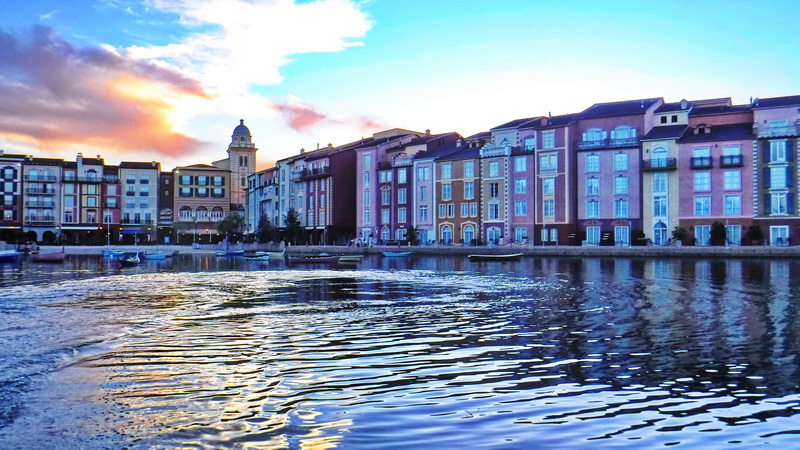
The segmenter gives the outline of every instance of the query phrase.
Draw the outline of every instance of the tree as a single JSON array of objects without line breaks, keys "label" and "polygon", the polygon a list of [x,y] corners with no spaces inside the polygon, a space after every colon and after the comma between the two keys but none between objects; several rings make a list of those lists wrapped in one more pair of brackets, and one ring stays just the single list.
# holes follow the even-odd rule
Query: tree
[{"label": "tree", "polygon": [[[188,236],[190,233],[186,233],[192,226],[191,222],[185,221],[178,221],[173,223],[173,228],[175,235],[176,243],[181,244],[181,236]],[[191,238],[189,238],[187,242],[191,243]]]},{"label": "tree", "polygon": [[290,208],[287,213],[284,217],[284,221],[286,225],[285,233],[286,239],[289,243],[297,244],[298,239],[301,238],[302,233],[302,229],[300,221],[297,212],[294,208]]},{"label": "tree", "polygon": [[751,245],[755,245],[762,244],[764,239],[764,235],[761,229],[758,225],[751,225],[747,230],[745,235],[746,239],[750,242]]},{"label": "tree", "polygon": [[235,241],[236,235],[242,231],[244,224],[244,220],[242,216],[237,213],[232,213],[216,223],[216,228],[219,233],[226,236],[229,241]]},{"label": "tree", "polygon": [[259,219],[257,231],[259,242],[264,243],[273,240],[275,228],[271,222],[266,214],[262,214]]},{"label": "tree", "polygon": [[727,238],[727,230],[724,224],[716,220],[712,225],[710,231],[710,244],[718,246],[725,245]]},{"label": "tree", "polygon": [[685,244],[688,236],[686,229],[682,227],[676,226],[672,231],[672,236],[673,240],[678,241],[679,241],[684,244]]},{"label": "tree", "polygon": [[419,231],[417,227],[413,226],[408,229],[407,234],[407,238],[409,242],[410,245],[415,246],[419,244]]}]

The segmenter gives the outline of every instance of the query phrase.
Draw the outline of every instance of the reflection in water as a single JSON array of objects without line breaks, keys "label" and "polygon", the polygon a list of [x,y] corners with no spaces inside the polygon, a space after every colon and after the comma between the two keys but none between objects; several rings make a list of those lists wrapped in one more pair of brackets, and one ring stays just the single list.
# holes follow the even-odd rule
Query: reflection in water
[{"label": "reflection in water", "polygon": [[798,407],[798,320],[791,280],[800,269],[795,261],[679,260],[527,258],[519,262],[470,263],[466,258],[367,258],[356,268],[292,268],[281,261],[253,262],[238,258],[181,255],[173,260],[122,270],[115,261],[73,256],[63,266],[19,265],[1,267],[0,334],[5,349],[0,364],[0,440],[15,446],[30,446],[33,435],[41,445],[104,446],[428,447],[549,447],[691,445],[794,443]]}]

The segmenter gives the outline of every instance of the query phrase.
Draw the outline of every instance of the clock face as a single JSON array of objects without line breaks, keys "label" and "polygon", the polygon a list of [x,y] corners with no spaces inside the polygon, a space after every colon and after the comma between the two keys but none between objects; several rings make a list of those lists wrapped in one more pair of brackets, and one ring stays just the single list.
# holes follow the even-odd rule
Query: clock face
[{"label": "clock face", "polygon": [[246,139],[243,137],[241,137],[240,140],[243,141]]}]

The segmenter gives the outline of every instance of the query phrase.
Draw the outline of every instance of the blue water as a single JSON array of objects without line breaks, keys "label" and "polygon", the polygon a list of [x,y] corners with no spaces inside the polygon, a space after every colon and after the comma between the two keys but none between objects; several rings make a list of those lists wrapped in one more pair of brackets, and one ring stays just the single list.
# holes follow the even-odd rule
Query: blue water
[{"label": "blue water", "polygon": [[175,448],[263,447],[380,448],[565,448],[608,447],[796,445],[800,424],[793,416],[800,410],[799,320],[794,282],[800,274],[800,263],[790,260],[670,260],[525,258],[520,262],[472,263],[463,258],[366,259],[358,265],[315,268],[210,256],[182,255],[175,259],[122,269],[116,261],[87,256],[71,256],[63,266],[26,262],[0,265],[0,448]]}]

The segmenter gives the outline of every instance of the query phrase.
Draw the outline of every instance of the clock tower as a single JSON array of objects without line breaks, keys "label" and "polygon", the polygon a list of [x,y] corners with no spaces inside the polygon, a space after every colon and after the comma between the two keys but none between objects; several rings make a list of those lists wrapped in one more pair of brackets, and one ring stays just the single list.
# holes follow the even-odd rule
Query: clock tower
[{"label": "clock tower", "polygon": [[243,212],[247,201],[247,178],[255,172],[256,162],[256,151],[258,150],[253,143],[250,131],[241,118],[239,125],[233,131],[231,142],[228,149],[229,161],[229,168],[231,176],[230,185],[230,197],[232,210],[239,210]]}]

